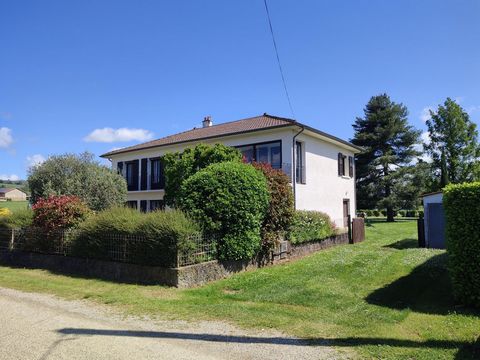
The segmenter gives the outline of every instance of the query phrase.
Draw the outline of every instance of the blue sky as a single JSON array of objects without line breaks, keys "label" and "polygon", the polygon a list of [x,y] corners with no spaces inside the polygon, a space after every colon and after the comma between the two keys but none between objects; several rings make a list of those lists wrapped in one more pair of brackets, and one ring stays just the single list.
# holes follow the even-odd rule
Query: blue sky
[{"label": "blue sky", "polygon": [[[189,129],[200,124],[204,115],[211,115],[215,123],[234,120],[267,112],[281,116],[291,117],[277,66],[262,0],[205,1],[12,1],[2,0],[0,4],[0,177],[25,178],[28,165],[57,153],[90,151],[98,155],[111,149]],[[480,123],[480,27],[478,21],[480,1],[410,1],[406,0],[296,1],[268,0],[280,55],[296,117],[300,121],[346,139],[352,136],[352,123],[372,95],[387,92],[394,101],[402,102],[410,109],[410,123],[423,131],[422,110],[436,106],[448,96],[457,99],[475,122]]]}]

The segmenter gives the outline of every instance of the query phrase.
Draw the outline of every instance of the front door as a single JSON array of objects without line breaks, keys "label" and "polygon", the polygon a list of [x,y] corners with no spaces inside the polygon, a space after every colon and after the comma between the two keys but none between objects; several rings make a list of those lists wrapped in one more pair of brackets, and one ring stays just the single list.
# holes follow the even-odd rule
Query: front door
[{"label": "front door", "polygon": [[349,223],[350,208],[349,203],[350,202],[348,199],[344,199],[343,202],[343,213],[344,227],[348,227]]},{"label": "front door", "polygon": [[427,205],[428,207],[428,247],[432,248],[445,249],[445,218],[444,211],[443,207],[441,203],[432,203]]}]

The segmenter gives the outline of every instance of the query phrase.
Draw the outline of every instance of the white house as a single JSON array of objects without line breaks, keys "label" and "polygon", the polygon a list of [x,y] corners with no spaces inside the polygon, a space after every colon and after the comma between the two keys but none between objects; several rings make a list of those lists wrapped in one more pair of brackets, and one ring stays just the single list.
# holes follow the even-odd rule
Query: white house
[{"label": "white house", "polygon": [[327,213],[339,227],[344,227],[347,216],[356,212],[354,168],[354,155],[360,152],[360,148],[346,141],[290,119],[264,114],[255,117],[214,125],[210,117],[205,117],[202,128],[197,128],[159,139],[109,152],[101,156],[111,160],[112,166],[125,176],[128,186],[128,205],[147,211],[163,207],[164,184],[163,171],[160,158],[164,153],[180,151],[200,143],[214,144],[219,143],[238,148],[246,160],[269,163],[273,168],[282,169],[292,181],[296,209],[315,210]]}]

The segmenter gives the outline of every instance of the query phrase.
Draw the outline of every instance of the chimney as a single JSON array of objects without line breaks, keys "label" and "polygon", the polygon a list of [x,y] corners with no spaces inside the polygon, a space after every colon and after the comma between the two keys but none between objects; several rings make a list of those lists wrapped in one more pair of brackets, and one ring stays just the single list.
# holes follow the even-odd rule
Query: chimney
[{"label": "chimney", "polygon": [[212,126],[213,123],[211,119],[211,116],[206,116],[203,121],[202,124],[204,128]]}]

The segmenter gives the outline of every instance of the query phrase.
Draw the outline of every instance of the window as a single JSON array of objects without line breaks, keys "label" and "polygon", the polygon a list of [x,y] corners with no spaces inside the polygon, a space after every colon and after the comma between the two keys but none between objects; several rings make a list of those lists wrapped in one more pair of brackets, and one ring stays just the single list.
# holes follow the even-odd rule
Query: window
[{"label": "window", "polygon": [[150,200],[150,211],[163,210],[165,209],[164,201],[162,200]]},{"label": "window", "polygon": [[128,201],[126,202],[126,206],[133,209],[137,209],[138,204],[137,203],[136,199],[135,201]]},{"label": "window", "polygon": [[282,167],[281,141],[273,141],[275,142],[261,143],[236,147],[242,154],[244,161],[248,163],[254,162],[271,164],[272,168],[281,169]]},{"label": "window", "polygon": [[346,174],[345,168],[346,162],[346,156],[341,153],[338,153],[338,176],[345,176]]},{"label": "window", "polygon": [[295,171],[296,183],[304,184],[306,183],[306,179],[305,164],[304,160],[303,143],[298,141],[296,141],[295,146]]},{"label": "window", "polygon": [[138,189],[138,180],[139,176],[138,172],[139,164],[139,160],[133,160],[135,161],[126,162],[125,165],[125,176],[127,183],[127,190],[130,191],[137,191]]},{"label": "window", "polygon": [[164,178],[163,165],[160,158],[152,158],[154,159],[150,159],[151,169],[151,189],[163,189],[165,183]]},{"label": "window", "polygon": [[141,200],[140,203],[140,211],[143,212],[147,212],[147,200]]}]

